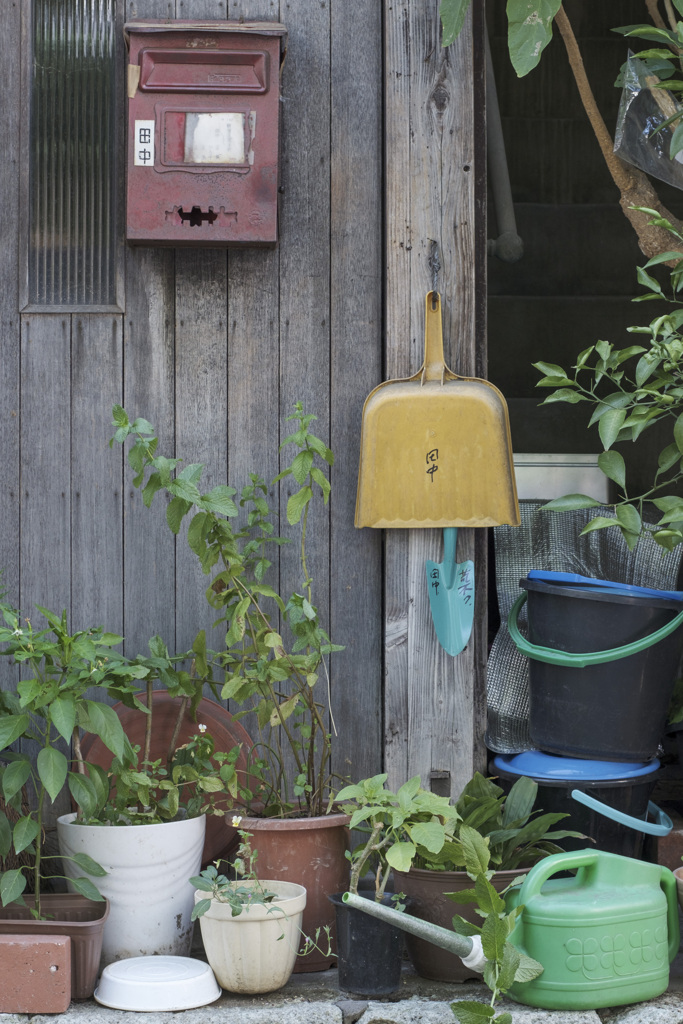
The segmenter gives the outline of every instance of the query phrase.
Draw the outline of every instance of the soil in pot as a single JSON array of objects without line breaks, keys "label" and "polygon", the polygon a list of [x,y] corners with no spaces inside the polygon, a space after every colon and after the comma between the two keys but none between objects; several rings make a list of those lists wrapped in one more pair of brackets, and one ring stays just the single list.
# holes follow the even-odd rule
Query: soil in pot
[{"label": "soil in pot", "polygon": [[[403,931],[343,903],[341,892],[328,896],[336,911],[339,988],[354,995],[371,998],[392,995],[400,986],[404,935]],[[384,905],[391,906],[391,897],[387,895],[381,900]],[[358,894],[374,900],[374,892]]]},{"label": "soil in pot", "polygon": [[[253,834],[252,846],[258,851],[257,869],[259,877],[279,879],[304,886],[308,895],[302,923],[302,933],[315,939],[316,930],[329,926],[331,933],[333,952],[335,948],[335,912],[328,900],[328,895],[346,890],[349,878],[349,863],[344,855],[349,846],[348,816],[343,814],[330,814],[317,817],[288,819],[242,817],[239,828]],[[304,957],[298,957],[294,967],[294,973],[322,971],[336,964],[336,957],[325,957],[323,951],[328,947],[322,930],[317,942],[322,951],[315,950]]]},{"label": "soil in pot", "polygon": [[[452,929],[452,918],[457,914],[479,926],[483,919],[476,913],[473,905],[456,904],[443,894],[472,888],[472,881],[465,871],[437,871],[413,868],[408,872],[393,871],[395,891],[406,895],[409,899],[408,912],[418,918],[448,929]],[[410,934],[406,934],[406,945],[416,971],[423,977],[433,981],[458,982],[481,978],[481,974],[466,967],[457,955]],[[498,893],[506,888],[515,878],[525,874],[525,869],[497,872],[490,880]]]},{"label": "soil in pot", "polygon": [[41,899],[41,911],[49,920],[35,920],[30,913],[35,897],[24,894],[25,906],[13,904],[0,908],[0,934],[37,935],[68,935],[71,940],[71,995],[74,1000],[88,999],[93,995],[99,969],[104,927],[109,915],[109,903],[92,901],[78,894],[42,894]]}]

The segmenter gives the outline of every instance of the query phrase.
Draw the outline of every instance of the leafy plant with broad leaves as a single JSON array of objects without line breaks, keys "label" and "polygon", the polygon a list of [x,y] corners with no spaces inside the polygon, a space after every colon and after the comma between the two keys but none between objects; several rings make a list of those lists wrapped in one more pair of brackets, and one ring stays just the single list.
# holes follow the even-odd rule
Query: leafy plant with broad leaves
[{"label": "leafy plant with broad leaves", "polygon": [[[80,729],[97,734],[115,756],[124,756],[125,738],[120,721],[109,705],[86,696],[91,687],[105,686],[118,657],[111,651],[123,638],[98,628],[69,633],[65,611],[60,617],[40,606],[38,610],[48,622],[48,628],[36,630],[30,620],[22,620],[18,611],[3,603],[0,610],[5,626],[0,629],[0,654],[13,659],[22,676],[14,691],[2,692],[0,699],[0,777],[5,804],[20,816],[13,824],[5,811],[0,811],[0,856],[6,856],[12,848],[17,855],[25,851],[34,857],[32,873],[36,918],[41,916],[40,901],[44,859],[52,859],[42,851],[46,800],[55,802],[67,784],[73,799],[79,803],[94,796],[94,785],[88,777],[71,769],[65,750],[73,739],[79,743]],[[27,868],[23,866],[4,871],[0,876],[0,900],[3,906],[13,902],[23,903]],[[90,876],[100,877],[107,873],[87,855],[79,854],[72,859]],[[103,899],[88,877],[73,879],[75,889],[92,900]],[[35,808],[26,813],[21,804],[24,786],[34,793]],[[9,749],[18,744],[29,750]]]},{"label": "leafy plant with broad leaves", "polygon": [[[236,768],[239,746],[227,752],[216,752],[213,738],[200,721],[197,726],[198,732],[185,743],[177,743],[181,724],[188,710],[195,719],[202,694],[202,679],[195,677],[193,651],[171,656],[162,638],[156,635],[149,642],[149,656],[139,655],[133,660],[121,659],[110,666],[107,682],[108,694],[146,717],[143,748],[133,747],[125,736],[123,753],[116,755],[107,771],[96,765],[84,765],[79,746],[74,746],[78,768],[92,784],[81,793],[77,823],[119,825],[160,823],[207,813],[223,814],[224,810],[216,806],[216,798],[238,800],[243,794]],[[159,683],[172,698],[178,698],[178,709],[166,756],[155,760],[150,759],[154,717],[153,691]],[[141,701],[137,694],[142,686],[146,692],[146,701]],[[193,664],[190,672],[184,670],[181,665],[189,661]]]},{"label": "leafy plant with broad leaves", "polygon": [[[651,222],[669,232],[680,246],[650,260],[637,270],[638,282],[648,290],[634,302],[655,300],[673,306],[671,312],[659,315],[647,325],[628,327],[628,332],[642,337],[643,343],[620,348],[603,339],[581,351],[569,373],[555,363],[539,362],[533,365],[543,376],[536,386],[553,389],[543,404],[559,402],[592,406],[588,427],[596,425],[604,450],[598,457],[599,468],[618,486],[619,498],[613,505],[616,519],[599,514],[588,522],[581,534],[607,528],[619,529],[629,549],[633,549],[642,535],[648,533],[666,551],[683,542],[683,498],[678,493],[683,477],[683,302],[683,236],[654,210],[643,209],[652,216]],[[637,442],[646,430],[659,422],[668,422],[671,428],[670,441],[659,454],[650,485],[644,493],[634,496],[629,493],[625,458],[612,446],[619,442]],[[586,494],[570,494],[549,502],[544,508],[562,511],[600,507],[601,502]],[[663,264],[669,264],[669,283],[666,289],[648,271]],[[656,522],[648,522],[653,511]]]},{"label": "leafy plant with broad leaves", "polygon": [[[543,51],[552,38],[552,22],[561,5],[561,0],[507,0],[508,34],[508,43],[511,62],[518,76],[523,77],[535,68],[539,62]],[[471,0],[441,0],[439,12],[442,24],[442,44],[445,48],[456,39],[462,29]]]},{"label": "leafy plant with broad leaves", "polygon": [[556,842],[566,838],[587,838],[580,833],[570,830],[556,830],[554,826],[569,815],[562,813],[543,813],[542,809],[535,809],[538,787],[536,781],[521,775],[507,793],[491,779],[476,773],[462,791],[455,805],[458,821],[453,838],[447,838],[439,852],[433,855],[421,850],[416,866],[438,870],[467,870],[468,851],[462,840],[462,829],[473,829],[486,840],[491,868],[496,871],[530,867],[540,859],[551,854],[563,852]]},{"label": "leafy plant with broad leaves", "polygon": [[[483,925],[473,924],[456,914],[453,919],[453,927],[457,934],[471,936],[480,935],[483,954],[486,958],[483,977],[492,994],[490,1003],[472,1000],[456,1001],[450,1005],[459,1024],[484,1024],[487,1020],[497,1024],[511,1024],[512,1016],[507,1012],[496,1015],[495,1005],[501,995],[505,994],[515,982],[531,981],[542,973],[544,967],[535,960],[520,952],[509,940],[517,919],[524,909],[522,904],[506,914],[504,893],[498,893],[490,882],[491,870],[489,842],[475,829],[463,824],[460,830],[460,840],[465,856],[465,869],[474,883],[474,888],[444,895],[458,904],[474,904],[477,912],[483,919]],[[514,885],[522,881],[521,877],[510,884]]]},{"label": "leafy plant with broad leaves", "polygon": [[419,775],[410,779],[394,793],[386,788],[387,774],[381,774],[343,788],[337,795],[337,800],[344,811],[351,815],[350,828],[365,832],[368,838],[347,854],[352,866],[348,891],[357,894],[359,881],[363,871],[370,867],[376,872],[375,899],[382,901],[391,870],[408,871],[419,854],[438,855],[448,839],[453,837],[459,815],[446,797],[439,796],[421,788]]},{"label": "leafy plant with broad leaves", "polygon": [[[205,574],[213,576],[205,597],[218,616],[214,626],[222,631],[222,648],[209,653],[203,632],[193,646],[198,675],[210,681],[218,671],[222,676],[221,696],[243,706],[237,717],[253,712],[259,728],[261,757],[250,768],[254,801],[268,817],[289,814],[312,816],[324,813],[331,803],[330,738],[326,709],[313,692],[320,675],[327,676],[326,656],[343,648],[330,642],[313,601],[306,556],[306,533],[310,509],[316,493],[327,503],[331,487],[325,471],[335,462],[331,451],[309,428],[316,417],[305,413],[300,402],[288,420],[294,420],[298,428],[280,444],[280,451],[293,445],[298,449],[291,463],[274,478],[273,484],[291,475],[298,488],[287,501],[287,520],[290,526],[300,526],[299,561],[303,588],[284,598],[265,581],[270,564],[269,548],[289,542],[275,534],[265,481],[255,473],[240,493],[239,508],[246,511],[246,523],[232,525],[239,513],[235,488],[221,485],[204,494],[199,489],[203,466],[194,463],[179,469],[181,460],[158,455],[154,428],[144,419],[131,420],[120,406],[113,407],[115,434],[111,443],[134,439],[128,457],[136,475],[132,483],[141,490],[144,505],[150,507],[156,493],[163,490],[171,498],[165,512],[169,528],[177,535],[186,516],[192,512],[186,537]],[[287,755],[294,761],[294,778],[291,787],[286,768]],[[288,643],[281,636],[278,615],[290,631]]]},{"label": "leafy plant with broad leaves", "polygon": [[412,867],[441,871],[466,870],[469,852],[462,839],[463,830],[475,830],[486,842],[492,870],[511,870],[521,866],[528,867],[544,856],[562,851],[555,841],[568,837],[585,838],[580,833],[553,829],[554,824],[569,815],[561,813],[543,813],[534,810],[538,787],[534,780],[520,776],[507,795],[491,780],[476,772],[453,806],[448,799],[421,788],[419,776],[414,777],[393,793],[385,787],[387,775],[383,774],[343,788],[336,797],[344,810],[351,815],[350,828],[366,832],[368,838],[348,854],[352,867],[349,891],[356,892],[362,871],[371,865],[376,873],[376,899],[381,900],[392,868],[406,872]]}]

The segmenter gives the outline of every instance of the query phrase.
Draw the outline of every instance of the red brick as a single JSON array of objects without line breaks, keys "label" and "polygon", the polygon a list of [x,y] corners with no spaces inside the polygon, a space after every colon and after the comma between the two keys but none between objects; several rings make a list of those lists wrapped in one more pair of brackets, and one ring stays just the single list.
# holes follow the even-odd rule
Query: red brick
[{"label": "red brick", "polygon": [[71,1000],[71,939],[67,936],[31,936],[11,935],[0,935],[0,1013],[58,1013],[67,1011]]}]

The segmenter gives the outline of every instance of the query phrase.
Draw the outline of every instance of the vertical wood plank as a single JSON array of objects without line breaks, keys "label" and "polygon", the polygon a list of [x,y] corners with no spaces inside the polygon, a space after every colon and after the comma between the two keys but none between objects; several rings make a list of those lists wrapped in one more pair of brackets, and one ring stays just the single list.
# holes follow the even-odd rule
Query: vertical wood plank
[{"label": "vertical wood plank", "polygon": [[[3,469],[3,485],[0,497],[0,516],[3,526],[0,536],[0,592],[7,590],[7,599],[16,605],[19,601],[20,546],[18,542],[20,527],[20,321],[18,313],[18,262],[20,155],[20,128],[22,109],[21,82],[21,8],[18,3],[0,7],[0,38],[3,42],[4,89],[3,102],[0,106],[0,133],[4,143],[4,158],[0,163],[0,236],[4,240],[0,252],[0,368],[0,459]],[[6,658],[0,661],[0,687],[7,674]]]},{"label": "vertical wood plank", "polygon": [[[330,437],[330,6],[303,0],[288,0],[282,7],[283,20],[289,29],[288,54],[283,73],[282,198],[280,221],[280,430],[289,433],[293,424],[285,422],[299,399],[306,412],[318,416],[311,429],[328,444]],[[324,507],[321,496],[316,493],[309,517],[306,535],[307,568],[312,581],[313,600],[324,628],[329,627],[330,595],[329,534],[329,505]],[[293,543],[280,549],[281,593],[303,592],[299,558],[300,528],[286,528],[286,502],[299,487],[292,477],[285,478],[280,489],[281,531],[293,538]],[[315,693],[317,702],[327,705],[325,678],[321,673]],[[296,449],[289,447],[282,453],[281,465],[289,464]]]},{"label": "vertical wood plank", "polygon": [[[226,481],[227,447],[226,254],[221,251],[198,249],[176,253],[175,331],[176,337],[175,411],[178,455],[187,463],[203,463],[202,487],[204,491]],[[202,573],[197,556],[189,549],[186,539],[189,518],[178,535],[176,602],[176,645],[178,651],[189,650],[199,629],[206,629],[209,647],[217,640],[211,636],[211,625],[216,616],[204,597],[209,578]]]},{"label": "vertical wood plank", "polygon": [[330,658],[333,715],[339,732],[333,739],[333,771],[357,780],[382,771],[382,531],[354,529],[354,518],[362,408],[366,396],[382,378],[382,283],[383,279],[381,190],[382,184],[382,12],[375,0],[363,0],[352,5],[342,0],[331,3],[331,214],[330,225],[331,335],[330,440],[337,459],[332,473],[333,493],[330,505],[330,634],[337,643],[345,644],[345,651]]},{"label": "vertical wood plank", "polygon": [[[437,8],[428,16],[408,3],[385,4],[385,36],[387,247],[387,368],[402,377],[417,370],[423,358],[424,298],[432,283],[428,261],[430,241],[438,242],[442,267],[439,280],[444,316],[444,344],[447,363],[462,373],[474,365],[474,281],[472,265],[474,214],[472,123],[472,33],[470,20],[449,52],[442,51]],[[386,767],[395,786],[417,773],[428,787],[431,778],[450,773],[439,781],[440,790],[456,795],[473,772],[474,642],[456,658],[448,657],[438,644],[430,616],[424,564],[427,557],[441,561],[441,540],[436,530],[389,531],[386,536]],[[458,560],[471,557],[473,542],[472,531],[459,531]]]},{"label": "vertical wood plank", "polygon": [[22,321],[21,385],[21,574],[20,600],[23,613],[41,621],[33,606],[38,603],[59,614],[64,609],[71,613],[70,476],[71,439],[70,431],[70,319],[68,315],[23,316]]},{"label": "vertical wood plank", "polygon": [[123,633],[123,573],[122,470],[120,457],[107,446],[112,434],[111,407],[121,401],[122,355],[122,324],[120,316],[90,315],[74,315],[71,363],[71,396],[72,453],[71,458],[72,626],[76,630],[103,624],[107,631]]},{"label": "vertical wood plank", "polygon": [[[159,440],[159,453],[173,454],[175,439],[174,409],[175,387],[174,364],[174,250],[126,247],[126,313],[124,321],[124,406],[131,417],[144,416],[155,426]],[[126,461],[124,469],[124,627],[126,654],[131,657],[148,651],[147,642],[152,635],[159,633],[172,651],[175,647],[175,542],[165,522],[162,495],[158,495],[151,509],[143,508],[140,493],[132,488],[132,473]],[[126,20],[137,18],[174,18],[175,0],[126,0]]]}]

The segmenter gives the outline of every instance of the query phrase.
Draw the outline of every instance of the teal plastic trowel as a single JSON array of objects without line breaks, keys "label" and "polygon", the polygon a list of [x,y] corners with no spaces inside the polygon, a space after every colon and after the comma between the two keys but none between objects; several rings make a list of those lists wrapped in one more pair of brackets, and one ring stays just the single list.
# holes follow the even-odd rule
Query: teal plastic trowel
[{"label": "teal plastic trowel", "polygon": [[438,641],[447,653],[454,656],[460,653],[468,643],[472,630],[474,611],[474,564],[471,560],[456,563],[457,527],[446,527],[443,531],[443,562],[426,561],[426,570],[431,613]]}]

